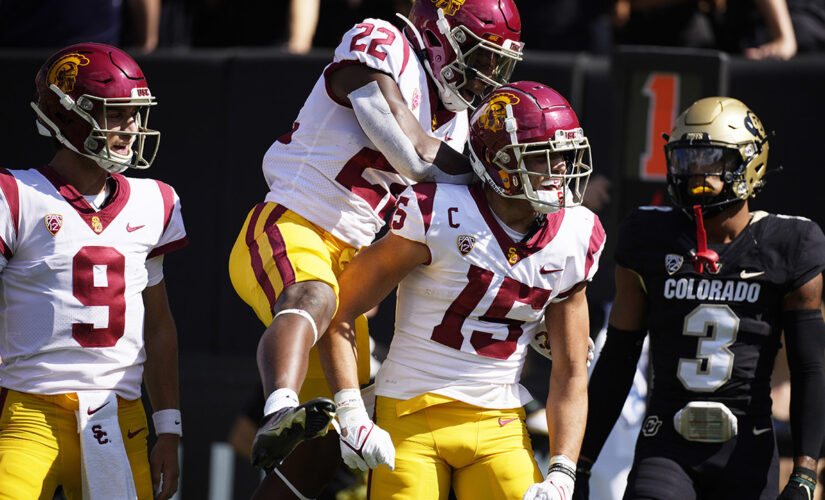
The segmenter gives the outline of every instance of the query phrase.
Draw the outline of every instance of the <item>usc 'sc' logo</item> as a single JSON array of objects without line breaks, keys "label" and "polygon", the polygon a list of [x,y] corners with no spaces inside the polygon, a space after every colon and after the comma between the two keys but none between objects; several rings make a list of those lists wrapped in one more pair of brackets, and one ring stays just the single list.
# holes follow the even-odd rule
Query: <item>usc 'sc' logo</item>
[{"label": "usc 'sc' logo", "polygon": [[462,6],[466,0],[430,0],[435,4],[436,8],[441,8],[446,16],[453,16]]},{"label": "usc 'sc' logo", "polygon": [[47,77],[47,83],[55,85],[65,93],[71,92],[74,88],[78,71],[78,67],[88,65],[90,61],[86,56],[78,53],[71,53],[62,56],[53,63],[48,72]]},{"label": "usc 'sc' logo", "polygon": [[514,94],[505,92],[499,94],[493,98],[487,103],[485,108],[481,113],[479,119],[480,126],[485,129],[495,132],[502,130],[504,127],[504,121],[506,117],[506,105],[514,105],[519,102],[519,98]]}]

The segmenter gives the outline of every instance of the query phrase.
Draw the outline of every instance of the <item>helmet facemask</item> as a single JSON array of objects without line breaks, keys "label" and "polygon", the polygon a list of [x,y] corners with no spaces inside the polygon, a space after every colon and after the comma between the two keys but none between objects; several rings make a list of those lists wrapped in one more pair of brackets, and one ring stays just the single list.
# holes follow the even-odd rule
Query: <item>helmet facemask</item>
[{"label": "helmet facemask", "polygon": [[[156,105],[155,98],[149,94],[148,89],[132,89],[133,97],[113,98],[106,98],[83,94],[76,101],[62,91],[52,83],[48,88],[56,94],[63,108],[85,122],[88,134],[80,150],[62,133],[60,127],[47,117],[36,103],[30,104],[38,116],[38,130],[42,135],[55,137],[59,142],[71,150],[93,160],[103,169],[112,173],[120,173],[129,168],[144,169],[149,168],[154,160],[160,140],[160,132],[148,128],[149,107]],[[135,118],[137,127],[136,131],[110,129],[107,118],[109,109],[116,107],[137,107]],[[129,155],[122,155],[109,148],[108,134],[132,136]],[[101,116],[102,126],[95,115]]]},{"label": "helmet facemask", "polygon": [[[695,215],[694,207],[699,207],[704,217],[711,217],[754,196],[763,188],[769,149],[768,135],[758,117],[743,102],[727,97],[708,97],[696,101],[677,118],[664,149],[668,168],[667,180],[669,193],[674,205],[681,209],[692,219]],[[720,193],[689,192],[691,179],[700,175],[708,179],[715,176],[725,184]]]},{"label": "helmet facemask", "polygon": [[[443,39],[447,41],[450,47],[441,47],[441,52],[448,53],[451,49],[455,59],[441,67],[437,74],[433,70],[429,60],[422,61],[438,90],[440,99],[448,111],[457,112],[475,109],[475,105],[487,94],[502,85],[508,83],[517,62],[522,60],[523,42],[503,38],[500,44],[481,37],[465,26],[458,24],[452,28],[442,9],[438,8],[436,26]],[[420,32],[410,20],[398,14],[406,23],[415,37],[418,45],[423,48],[443,45],[441,41],[432,36],[427,37],[427,44]],[[472,101],[465,98],[460,91],[474,78],[485,84],[480,96],[473,92]]]},{"label": "helmet facemask", "polygon": [[[491,158],[486,160],[494,165],[499,178],[494,178],[471,146],[470,151],[471,163],[476,173],[502,197],[528,200],[535,211],[541,213],[555,213],[561,209],[581,205],[592,168],[591,150],[588,141],[581,128],[570,130],[556,130],[554,137],[547,141],[519,143],[516,132],[517,126],[513,113],[512,106],[507,104],[506,111],[505,127],[510,136],[510,144],[504,146]],[[539,157],[547,171],[531,171],[527,166],[528,159]],[[552,173],[553,161],[559,153],[563,156],[565,167],[563,173]],[[543,179],[539,189],[534,189],[532,180],[535,176]]]},{"label": "helmet facemask", "polygon": [[[707,140],[701,143],[680,141],[667,144],[665,148],[668,169],[667,180],[669,193],[675,205],[683,209],[689,217],[693,217],[693,207],[700,206],[704,217],[713,217],[732,205],[743,201],[754,195],[763,187],[764,163],[758,164],[762,150],[761,143],[750,142],[740,145],[725,144]],[[718,194],[712,194],[710,185],[706,180],[711,177],[717,177],[725,184]],[[701,184],[695,184],[691,189],[691,178],[703,177]]]}]

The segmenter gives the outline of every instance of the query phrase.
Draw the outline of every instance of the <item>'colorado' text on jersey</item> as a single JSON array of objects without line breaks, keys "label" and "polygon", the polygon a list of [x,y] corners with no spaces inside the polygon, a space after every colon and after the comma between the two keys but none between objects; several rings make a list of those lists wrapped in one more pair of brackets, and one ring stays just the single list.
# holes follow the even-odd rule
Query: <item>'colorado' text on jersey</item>
[{"label": "'colorado' text on jersey", "polygon": [[270,189],[265,200],[283,205],[356,248],[369,244],[383,224],[384,217],[393,209],[396,196],[413,182],[395,171],[362,130],[349,104],[339,101],[328,87],[327,75],[346,65],[362,64],[391,76],[396,82],[409,108],[428,135],[444,141],[457,151],[462,150],[468,134],[467,112],[454,113],[438,109],[438,94],[430,85],[429,76],[402,33],[388,21],[367,19],[345,33],[333,60],[316,83],[294,123],[292,131],[272,144],[263,159],[263,170]]},{"label": "'colorado' text on jersey", "polygon": [[825,237],[818,225],[804,218],[753,212],[750,224],[734,241],[725,245],[711,246],[719,255],[720,269],[712,275],[706,267],[701,275],[695,271],[689,252],[696,248],[694,223],[678,210],[643,208],[630,214],[620,229],[615,262],[639,275],[647,293],[651,360],[656,376],[651,388],[650,412],[673,412],[692,400],[722,402],[738,415],[747,412],[754,417],[770,415],[770,379],[780,342],[783,296],[807,282],[825,269]]},{"label": "'colorado' text on jersey", "polygon": [[395,330],[387,359],[376,377],[378,395],[407,400],[422,393],[432,392],[485,408],[517,408],[532,399],[519,382],[528,344],[542,327],[545,309],[550,303],[564,300],[579,282],[593,279],[605,241],[604,231],[597,217],[583,206],[549,215],[543,225],[526,243],[514,242],[497,221],[486,200],[481,183],[470,186],[422,183],[409,188],[400,196],[390,226],[394,234],[427,245],[431,258],[427,264],[418,266],[399,283]]},{"label": "'colorado' text on jersey", "polygon": [[132,400],[139,398],[145,355],[143,347],[144,308],[142,294],[148,283],[146,259],[174,251],[187,243],[177,195],[169,185],[150,179],[135,179],[112,173],[114,188],[108,204],[96,212],[77,191],[48,166],[37,170],[0,170],[0,251],[7,261],[0,285],[0,385],[17,391],[41,394],[58,394],[97,389],[112,389],[121,397]]}]

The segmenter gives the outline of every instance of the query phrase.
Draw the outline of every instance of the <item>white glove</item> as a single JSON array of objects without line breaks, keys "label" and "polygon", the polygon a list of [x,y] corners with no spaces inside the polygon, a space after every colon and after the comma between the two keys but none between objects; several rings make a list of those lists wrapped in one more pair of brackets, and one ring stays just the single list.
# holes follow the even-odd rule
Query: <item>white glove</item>
[{"label": "white glove", "polygon": [[563,455],[557,455],[551,458],[549,472],[546,479],[542,482],[531,485],[525,493],[522,500],[567,500],[571,498],[574,489],[575,481],[575,465],[570,459]]},{"label": "white glove", "polygon": [[377,468],[380,464],[385,464],[392,470],[394,469],[395,451],[390,435],[385,431],[374,424],[368,416],[359,389],[344,389],[335,394],[334,399],[337,408],[336,413],[337,420],[334,425],[340,436],[341,455],[345,464],[351,468],[364,470]]}]

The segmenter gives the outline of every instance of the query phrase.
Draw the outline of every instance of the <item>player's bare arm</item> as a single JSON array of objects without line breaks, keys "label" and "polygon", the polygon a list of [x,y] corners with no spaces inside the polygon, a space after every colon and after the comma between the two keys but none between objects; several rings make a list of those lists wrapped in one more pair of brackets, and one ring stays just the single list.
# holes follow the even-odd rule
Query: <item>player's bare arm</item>
[{"label": "player's bare arm", "polygon": [[396,235],[390,232],[374,244],[362,250],[353,260],[339,277],[341,291],[338,311],[332,321],[330,327],[319,343],[322,360],[328,368],[325,372],[328,384],[333,393],[345,388],[358,387],[354,325],[355,318],[380,303],[413,268],[428,261],[430,257],[429,251],[425,245]]},{"label": "player's bare arm", "polygon": [[[609,316],[608,337],[598,362],[591,377],[587,436],[583,442],[579,465],[588,470],[595,461],[620,412],[632,384],[636,364],[641,352],[640,336],[643,340],[647,317],[646,294],[640,276],[627,268],[616,264],[614,274],[616,292]],[[581,485],[577,484],[577,489],[586,487],[586,474],[578,475],[585,483]],[[605,394],[613,397],[604,398]]]},{"label": "player's bare arm", "polygon": [[584,434],[587,411],[587,353],[589,333],[589,317],[585,292],[587,284],[581,283],[576,286],[576,291],[563,301],[551,304],[547,307],[545,320],[553,356],[553,363],[546,409],[550,439],[551,455],[564,455],[574,462],[577,460],[582,438]]},{"label": "player's bare arm", "polygon": [[[361,89],[372,82],[376,82],[393,116],[404,134],[409,140],[418,156],[423,162],[435,164],[440,169],[449,174],[463,174],[471,171],[469,160],[463,155],[456,151],[440,140],[426,134],[416,118],[408,108],[395,81],[389,75],[363,65],[350,65],[333,72],[329,77],[329,85],[336,97],[344,102],[350,103],[350,94],[354,91]],[[413,180],[421,180],[426,178],[426,173],[416,172],[419,177]]]},{"label": "player's bare arm", "polygon": [[[146,361],[144,365],[144,381],[153,412],[179,408],[178,359],[178,348],[176,328],[169,305],[164,280],[155,285],[147,287],[142,294],[145,307],[145,337]],[[168,499],[177,491],[179,472],[177,449],[179,441],[179,435],[168,433],[158,433],[158,439],[150,454],[150,466],[152,475],[153,489],[157,494],[156,499]]]}]

